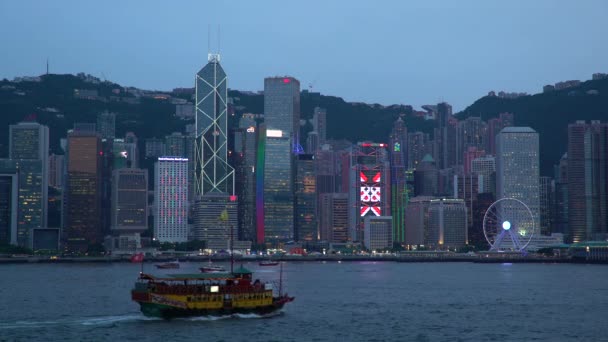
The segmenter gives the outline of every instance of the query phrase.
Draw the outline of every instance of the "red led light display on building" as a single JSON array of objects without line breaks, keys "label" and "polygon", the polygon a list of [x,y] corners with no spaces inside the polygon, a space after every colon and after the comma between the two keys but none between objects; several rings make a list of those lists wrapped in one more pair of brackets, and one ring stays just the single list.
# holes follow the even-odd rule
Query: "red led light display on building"
[{"label": "red led light display on building", "polygon": [[379,183],[381,182],[381,173],[379,172],[368,174],[366,175],[362,170],[360,173],[360,199],[361,203],[360,214],[361,217],[365,216],[371,213],[377,216],[381,216],[381,209],[379,205],[381,200],[381,188]]},{"label": "red led light display on building", "polygon": [[283,83],[287,84],[290,83],[290,79],[288,78],[284,78],[283,81]]}]

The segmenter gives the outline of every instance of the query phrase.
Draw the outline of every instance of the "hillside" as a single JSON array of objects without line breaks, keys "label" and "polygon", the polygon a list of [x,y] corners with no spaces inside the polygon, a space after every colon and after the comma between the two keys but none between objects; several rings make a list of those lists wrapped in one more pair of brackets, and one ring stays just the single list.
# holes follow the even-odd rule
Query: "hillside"
[{"label": "hillside", "polygon": [[[483,120],[495,117],[500,113],[505,112],[514,113],[515,125],[533,127],[540,135],[540,151],[541,175],[553,176],[553,165],[557,164],[562,155],[567,151],[567,130],[568,124],[580,120],[599,120],[603,122],[608,122],[608,79],[584,81],[577,87],[532,95],[511,99],[487,96],[481,98],[461,112],[456,114],[458,118],[463,119],[470,116],[481,116]],[[596,92],[586,93],[593,90],[598,91]]]},{"label": "hillside", "polygon": [[[107,110],[117,113],[116,134],[121,137],[128,131],[134,131],[143,147],[144,139],[154,137],[161,138],[175,131],[183,131],[186,125],[194,122],[175,118],[175,100],[192,100],[187,92],[175,92],[149,91],[123,87],[111,82],[102,82],[83,74],[75,75],[51,75],[42,75],[38,81],[13,82],[6,80],[0,81],[0,158],[8,155],[8,125],[18,122],[29,115],[34,114],[40,122],[50,127],[51,152],[60,153],[59,139],[65,137],[68,129],[72,128],[74,122],[96,122],[97,113]],[[455,116],[461,119],[471,116],[481,116],[485,121],[503,112],[515,113],[515,125],[532,127],[540,133],[541,175],[552,175],[552,168],[567,149],[567,125],[577,120],[595,120],[608,121],[608,79],[583,82],[580,86],[563,90],[520,97],[512,99],[489,96],[484,96]],[[419,130],[431,134],[436,122],[411,115],[413,111],[411,106],[403,105],[383,106],[376,104],[350,103],[338,97],[303,91],[301,97],[301,107],[302,119],[310,119],[316,105],[327,109],[328,139],[345,139],[355,142],[365,140],[386,142],[393,123],[400,114],[405,114],[405,121],[409,131]],[[229,121],[229,125],[234,127],[242,113],[263,113],[263,95],[235,90],[229,90],[235,114]],[[75,89],[94,92],[95,96],[75,96]],[[308,123],[302,130],[303,138],[311,128]]]},{"label": "hillside", "polygon": [[[42,75],[39,81],[12,82],[7,80],[0,81],[0,158],[8,155],[8,125],[16,123],[33,114],[39,122],[48,126],[50,130],[50,147],[52,152],[60,153],[59,139],[66,136],[67,130],[72,128],[74,122],[96,122],[96,114],[105,110],[117,113],[116,124],[116,134],[121,137],[128,131],[134,132],[142,143],[146,138],[157,137],[161,138],[175,131],[183,131],[186,124],[194,122],[181,120],[175,117],[175,105],[171,103],[171,99],[180,98],[190,100],[190,95],[186,94],[125,88],[110,82],[91,82],[73,75],[51,75]],[[393,123],[400,114],[410,114],[412,110],[411,106],[398,105],[387,107],[373,105],[348,103],[338,97],[303,92],[301,99],[302,119],[311,119],[314,106],[326,107],[328,114],[328,137],[335,139],[347,139],[354,142],[362,140],[386,141]],[[229,120],[229,126],[235,126],[242,112],[263,113],[263,95],[230,90],[229,95],[234,101],[235,116]],[[406,122],[411,128],[431,132],[434,125],[433,121],[425,121],[420,118],[406,116]],[[96,91],[97,96],[86,98],[76,98],[75,89]],[[303,136],[311,129],[309,124],[303,128]]]}]

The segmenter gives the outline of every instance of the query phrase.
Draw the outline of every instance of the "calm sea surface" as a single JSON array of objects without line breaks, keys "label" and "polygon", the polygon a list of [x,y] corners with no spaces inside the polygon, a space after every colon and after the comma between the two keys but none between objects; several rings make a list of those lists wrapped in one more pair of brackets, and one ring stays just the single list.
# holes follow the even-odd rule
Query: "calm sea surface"
[{"label": "calm sea surface", "polygon": [[[130,300],[130,290],[139,271],[139,264],[62,264],[0,265],[0,341],[575,341],[608,341],[608,265],[427,263],[360,262],[294,263],[284,264],[284,275],[287,291],[297,299],[286,306],[282,314],[271,318],[246,316],[217,319],[181,319],[170,321],[146,318],[140,314],[138,306]],[[260,270],[253,276],[267,280],[279,279],[278,267],[258,267],[256,263],[244,263],[252,270]],[[180,272],[195,272],[200,263],[183,263]],[[145,264],[146,271],[159,274],[151,264]]]}]

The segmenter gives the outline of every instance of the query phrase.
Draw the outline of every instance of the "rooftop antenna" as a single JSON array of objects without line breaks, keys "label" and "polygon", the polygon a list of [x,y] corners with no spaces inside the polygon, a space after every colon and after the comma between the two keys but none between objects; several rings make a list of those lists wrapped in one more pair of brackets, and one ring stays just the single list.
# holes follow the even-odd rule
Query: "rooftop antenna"
[{"label": "rooftop antenna", "polygon": [[50,74],[49,73],[49,59],[47,56],[46,65],[46,75]]},{"label": "rooftop antenna", "polygon": [[210,24],[208,24],[208,51],[207,51],[209,55],[211,53],[210,46],[210,34],[211,36],[210,29]]},{"label": "rooftop antenna", "polygon": [[221,46],[221,36],[220,25],[218,24],[217,38],[218,42],[218,48],[217,53],[220,54]]}]

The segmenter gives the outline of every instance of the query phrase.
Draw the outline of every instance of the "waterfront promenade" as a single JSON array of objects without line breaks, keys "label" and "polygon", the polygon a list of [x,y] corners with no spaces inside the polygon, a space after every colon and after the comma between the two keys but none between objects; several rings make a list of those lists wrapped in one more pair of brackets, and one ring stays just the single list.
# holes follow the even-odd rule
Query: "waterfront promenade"
[{"label": "waterfront promenade", "polygon": [[[538,254],[523,255],[518,253],[487,253],[467,254],[436,252],[425,252],[423,253],[411,253],[384,255],[347,255],[343,254],[321,255],[310,255],[304,256],[294,255],[272,256],[273,260],[288,262],[407,262],[462,262],[485,263],[595,263],[608,264],[608,260],[600,260],[588,258],[574,258],[570,256],[546,256]],[[130,262],[130,256],[125,255],[121,256],[75,257],[27,256],[8,256],[0,257],[0,264],[13,263],[97,263]],[[151,263],[172,261],[177,259],[184,262],[207,262],[211,261],[222,262],[230,261],[230,257],[225,256],[163,255],[161,256],[145,256],[144,263]],[[268,256],[257,256],[253,255],[243,256],[235,256],[235,262],[255,262],[268,260]]]}]

